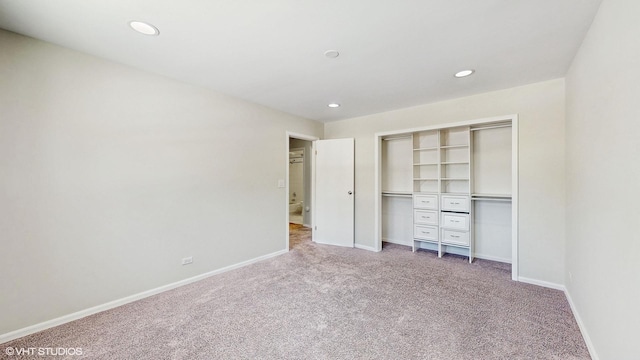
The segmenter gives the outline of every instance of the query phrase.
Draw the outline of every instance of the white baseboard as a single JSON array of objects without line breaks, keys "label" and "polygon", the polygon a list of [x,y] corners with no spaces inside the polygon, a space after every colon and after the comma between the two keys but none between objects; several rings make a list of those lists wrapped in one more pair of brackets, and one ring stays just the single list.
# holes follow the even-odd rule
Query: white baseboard
[{"label": "white baseboard", "polygon": [[477,258],[492,261],[498,262],[511,264],[512,263],[510,258],[504,258],[488,255],[481,254],[475,253],[473,258]]},{"label": "white baseboard", "polygon": [[572,312],[577,323],[590,355],[593,360],[599,360],[598,356],[584,324],[566,287],[563,285],[553,283],[539,280],[522,277],[518,277],[518,281],[563,291],[568,302],[570,306]]},{"label": "white baseboard", "polygon": [[564,285],[554,283],[540,280],[523,277],[519,276],[521,277],[518,277],[518,281],[525,283],[536,285],[544,287],[563,291],[565,293],[566,289]]},{"label": "white baseboard", "polygon": [[385,242],[393,244],[401,245],[411,247],[412,245],[412,241],[406,242],[401,241],[397,241],[393,239],[386,238],[382,238],[382,242]]},{"label": "white baseboard", "polygon": [[378,252],[381,250],[378,250],[374,247],[367,246],[355,243],[354,246],[355,248],[360,249],[366,250],[369,251]]},{"label": "white baseboard", "polygon": [[100,305],[69,314],[50,320],[0,335],[0,344],[44,330],[76,320],[129,303],[189,284],[215,275],[239,268],[286,253],[289,251],[285,249],[225,267],[176,282],[119,299]]},{"label": "white baseboard", "polygon": [[583,338],[585,342],[590,355],[593,360],[600,360],[597,354],[583,322],[567,289],[565,289],[564,292],[577,323]]}]

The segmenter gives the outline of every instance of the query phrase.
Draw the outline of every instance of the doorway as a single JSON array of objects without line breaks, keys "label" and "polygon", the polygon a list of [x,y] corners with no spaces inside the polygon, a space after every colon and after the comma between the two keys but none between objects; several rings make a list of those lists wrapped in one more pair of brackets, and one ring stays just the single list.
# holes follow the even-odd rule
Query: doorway
[{"label": "doorway", "polygon": [[[303,148],[305,156],[302,162],[306,164],[307,171],[304,176],[306,185],[303,190],[304,203],[302,207],[302,226],[307,226],[311,231],[311,237],[313,242],[331,245],[354,247],[354,208],[355,202],[354,179],[355,173],[354,138],[322,140],[314,137],[291,133],[287,132],[286,161],[286,178],[278,181],[285,186],[286,249],[290,251],[290,215],[292,194],[290,180],[290,155],[292,149]],[[297,203],[294,208],[299,209]]]},{"label": "doorway", "polygon": [[286,249],[290,250],[291,242],[290,238],[291,234],[291,227],[308,229],[311,231],[313,223],[314,178],[313,157],[314,141],[319,139],[312,136],[288,132],[286,133],[287,145],[285,189],[286,191],[285,197],[286,205],[285,211],[286,227]]},{"label": "doorway", "polygon": [[[288,193],[289,199],[289,223],[293,224],[309,226],[310,208],[308,204],[310,196],[310,168],[309,160],[305,158],[308,151],[305,151],[310,145],[308,141],[296,139],[290,139],[289,164],[289,189]],[[304,147],[296,147],[301,145]]]}]

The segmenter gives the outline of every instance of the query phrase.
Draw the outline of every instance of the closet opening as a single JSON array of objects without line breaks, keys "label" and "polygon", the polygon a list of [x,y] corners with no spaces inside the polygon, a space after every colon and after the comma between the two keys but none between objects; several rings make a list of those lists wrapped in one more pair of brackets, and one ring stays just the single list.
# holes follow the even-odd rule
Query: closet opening
[{"label": "closet opening", "polygon": [[383,242],[399,244],[409,246],[412,251],[431,251],[441,257],[453,254],[464,256],[471,262],[476,258],[511,264],[512,280],[518,280],[518,119],[516,114],[507,116],[438,125],[375,134],[375,192],[375,231],[377,250],[381,252]]}]

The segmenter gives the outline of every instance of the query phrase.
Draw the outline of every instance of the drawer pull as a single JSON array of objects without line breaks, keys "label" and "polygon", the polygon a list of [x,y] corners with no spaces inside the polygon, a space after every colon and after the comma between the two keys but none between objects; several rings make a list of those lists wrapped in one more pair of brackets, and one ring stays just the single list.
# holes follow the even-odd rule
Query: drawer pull
[{"label": "drawer pull", "polygon": [[451,204],[455,205],[459,205],[461,203],[459,202],[451,202]]},{"label": "drawer pull", "polygon": [[457,235],[449,235],[453,238],[458,238],[461,236]]}]

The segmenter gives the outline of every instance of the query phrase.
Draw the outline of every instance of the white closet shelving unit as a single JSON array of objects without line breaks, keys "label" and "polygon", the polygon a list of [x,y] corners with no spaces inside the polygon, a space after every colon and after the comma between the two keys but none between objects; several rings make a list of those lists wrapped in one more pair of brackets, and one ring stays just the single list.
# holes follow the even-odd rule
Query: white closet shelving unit
[{"label": "white closet shelving unit", "polygon": [[437,193],[439,186],[439,132],[437,131],[428,131],[412,134],[413,142],[413,193]]},{"label": "white closet shelving unit", "polygon": [[437,246],[439,239],[438,190],[440,186],[440,166],[439,162],[440,152],[440,139],[438,130],[412,133],[413,142],[413,180],[412,225],[413,229],[412,248],[414,252],[416,249],[416,242],[420,242]]},{"label": "white closet shelving unit", "polygon": [[464,127],[446,128],[413,133],[414,186],[413,201],[413,252],[425,244],[432,244],[437,245],[438,256],[441,257],[449,247],[464,249],[472,262],[473,258],[473,248],[470,242],[470,229],[471,147],[470,127]]},{"label": "white closet shelving unit", "polygon": [[440,258],[450,247],[464,249],[472,263],[474,254],[470,235],[472,223],[471,216],[470,195],[472,178],[471,173],[471,146],[470,127],[447,128],[439,130],[441,139],[440,151],[441,155],[440,159],[441,169],[440,210],[441,223],[440,242],[438,252]]},{"label": "white closet shelving unit", "polygon": [[[382,180],[381,194],[382,208],[381,240],[411,246],[413,251],[424,249],[436,251],[439,257],[449,253],[467,256],[471,263],[475,257],[506,262],[512,262],[512,241],[517,234],[512,231],[512,221],[517,218],[512,210],[512,168],[512,161],[517,164],[512,142],[512,124],[514,118],[507,120],[477,121],[436,128],[417,129],[385,135],[378,135],[382,146],[382,161],[379,170]],[[407,157],[412,161],[408,164]]]}]

